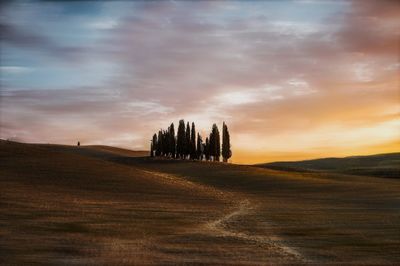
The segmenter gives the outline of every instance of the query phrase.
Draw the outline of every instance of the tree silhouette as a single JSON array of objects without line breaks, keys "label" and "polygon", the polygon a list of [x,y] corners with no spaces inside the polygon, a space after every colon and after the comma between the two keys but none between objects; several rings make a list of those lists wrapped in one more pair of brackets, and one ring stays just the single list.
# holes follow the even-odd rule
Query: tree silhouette
[{"label": "tree silhouette", "polygon": [[198,160],[202,160],[203,154],[203,148],[204,150],[202,139],[199,133],[197,135],[197,142],[196,157]]},{"label": "tree silhouette", "polygon": [[211,131],[209,137],[209,151],[210,159],[214,160],[215,156],[215,141],[213,133],[213,131]]},{"label": "tree silhouette", "polygon": [[210,159],[210,144],[208,136],[206,139],[204,153],[207,161],[211,160]]},{"label": "tree silhouette", "polygon": [[163,140],[162,153],[163,156],[168,156],[169,154],[169,144],[168,131],[163,130],[162,133]]},{"label": "tree silhouette", "polygon": [[151,142],[151,157],[154,157],[156,148],[157,146],[157,134],[154,134]]},{"label": "tree silhouette", "polygon": [[213,161],[219,161],[220,153],[220,137],[218,128],[216,124],[213,124],[211,133],[210,134],[210,138],[209,142],[210,147],[209,152],[212,157]]},{"label": "tree silhouette", "polygon": [[185,138],[185,158],[186,158],[190,156],[191,149],[191,145],[190,136],[191,138],[190,126],[189,122],[187,122]]},{"label": "tree silhouette", "polygon": [[196,136],[195,125],[193,121],[192,124],[191,130],[190,145],[190,157],[192,160],[196,159],[197,155],[196,150]]},{"label": "tree silhouette", "polygon": [[228,159],[232,156],[232,153],[230,143],[230,137],[227,125],[223,121],[223,135],[222,152],[223,161],[228,163]]},{"label": "tree silhouette", "polygon": [[162,154],[162,134],[161,129],[158,133],[157,143],[156,148],[156,156],[161,156]]},{"label": "tree silhouette", "polygon": [[213,127],[213,134],[215,141],[214,143],[215,147],[214,146],[215,153],[215,157],[214,161],[219,161],[220,156],[221,152],[220,143],[220,136],[218,128],[216,124],[214,124]]},{"label": "tree silhouette", "polygon": [[172,158],[175,158],[176,150],[176,145],[175,132],[174,125],[172,122],[171,124],[168,131],[169,147],[169,152]]},{"label": "tree silhouette", "polygon": [[177,137],[177,154],[178,154],[180,158],[184,158],[185,150],[185,124],[184,120],[180,120],[179,123]]},{"label": "tree silhouette", "polygon": [[[167,130],[160,129],[158,133],[154,134],[151,141],[150,152],[150,157],[158,156],[162,156],[170,158],[175,158],[196,160],[208,160],[219,161],[221,154],[220,134],[217,126],[214,122],[210,133],[203,144],[202,136],[198,133],[196,134],[196,129],[195,124],[193,121],[190,128],[190,122],[185,123],[184,119],[180,119],[178,127],[177,136],[175,136],[175,128],[173,123],[171,123]],[[222,131],[222,153],[223,161],[227,162],[232,155],[230,143],[230,137],[227,125],[226,125],[224,121]]]}]

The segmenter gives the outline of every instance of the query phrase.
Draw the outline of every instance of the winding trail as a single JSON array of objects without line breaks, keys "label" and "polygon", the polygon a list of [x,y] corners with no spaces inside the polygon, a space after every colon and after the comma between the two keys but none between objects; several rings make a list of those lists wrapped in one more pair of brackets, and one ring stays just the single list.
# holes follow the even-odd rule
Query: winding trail
[{"label": "winding trail", "polygon": [[263,236],[257,235],[253,235],[242,232],[237,231],[227,228],[226,224],[231,220],[239,216],[245,216],[250,212],[255,210],[255,206],[247,199],[240,201],[235,211],[233,211],[218,219],[209,222],[205,225],[208,229],[213,231],[223,236],[237,238],[257,243],[258,244],[267,245],[271,247],[276,248],[289,257],[293,257],[303,262],[310,262],[304,258],[304,256],[294,249],[284,244],[282,239],[276,236],[270,237]]},{"label": "winding trail", "polygon": [[199,226],[208,233],[213,232],[213,235],[218,235],[226,237],[231,237],[244,240],[245,241],[256,243],[259,245],[265,245],[280,251],[280,253],[286,256],[297,260],[303,263],[309,263],[311,260],[306,259],[302,254],[293,248],[286,245],[284,239],[281,238],[275,235],[269,237],[261,235],[254,235],[238,231],[228,227],[227,224],[232,220],[238,217],[247,215],[252,212],[254,213],[257,209],[257,205],[253,203],[248,199],[240,195],[242,199],[238,201],[238,193],[222,191],[211,186],[206,185],[193,182],[188,180],[183,177],[156,171],[152,171],[141,169],[144,172],[159,177],[161,177],[171,182],[187,187],[194,188],[211,194],[222,200],[226,200],[235,207],[232,211],[217,219],[209,221],[206,223]]},{"label": "winding trail", "polygon": [[137,168],[144,172],[151,175],[163,178],[164,179],[170,183],[172,183],[179,186],[191,189],[195,189],[202,192],[218,198],[218,199],[227,201],[232,202],[233,197],[234,199],[234,194],[230,192],[225,192],[208,185],[196,183],[186,179],[186,178],[181,176],[155,171],[146,170],[139,168]]}]

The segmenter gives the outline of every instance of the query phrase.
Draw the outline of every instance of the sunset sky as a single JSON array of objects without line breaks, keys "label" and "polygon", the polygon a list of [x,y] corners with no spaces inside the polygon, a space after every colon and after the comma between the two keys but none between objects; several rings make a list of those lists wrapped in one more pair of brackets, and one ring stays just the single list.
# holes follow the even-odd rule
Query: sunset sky
[{"label": "sunset sky", "polygon": [[205,139],[215,121],[221,129],[224,120],[230,129],[234,163],[247,163],[380,153],[400,151],[400,84],[399,80],[400,42],[400,1],[355,1],[302,0],[296,1],[168,1],[76,2],[72,1],[14,2],[0,5],[1,48],[0,53],[1,87],[0,116],[0,138],[28,142],[75,144],[79,140],[83,145],[100,144],[136,149],[148,149],[152,134],[174,122],[176,127],[179,120],[194,121]]}]

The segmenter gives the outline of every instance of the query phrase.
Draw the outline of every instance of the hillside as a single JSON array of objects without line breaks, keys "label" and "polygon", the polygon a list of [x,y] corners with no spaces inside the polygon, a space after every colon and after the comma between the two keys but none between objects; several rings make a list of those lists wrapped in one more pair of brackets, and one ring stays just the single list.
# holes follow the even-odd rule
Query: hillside
[{"label": "hillside", "polygon": [[284,264],[396,264],[399,260],[400,237],[397,233],[400,229],[400,182],[396,179],[350,176],[328,173],[302,173],[271,170],[258,167],[205,162],[180,161],[142,157],[137,152],[121,151],[106,147],[77,147],[58,145],[26,144],[0,141],[0,265],[61,264],[149,265],[158,264],[205,264],[218,265],[229,263],[237,265]]},{"label": "hillside", "polygon": [[255,166],[272,169],[289,171],[306,172],[315,171],[356,175],[371,176],[393,178],[400,178],[400,153],[390,153],[388,154],[381,154],[366,156],[356,156],[341,158],[327,158],[310,160],[298,161],[276,162],[262,164],[258,164]]}]

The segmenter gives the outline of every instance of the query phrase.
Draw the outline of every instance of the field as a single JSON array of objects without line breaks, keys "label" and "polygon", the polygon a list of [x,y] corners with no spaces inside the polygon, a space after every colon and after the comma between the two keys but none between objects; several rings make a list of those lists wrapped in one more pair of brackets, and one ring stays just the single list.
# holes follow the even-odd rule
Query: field
[{"label": "field", "polygon": [[400,262],[400,179],[345,174],[328,171],[285,171],[252,166],[147,158],[145,152],[137,152],[102,146],[83,146],[79,147],[56,145],[25,144],[0,141],[0,265],[27,265],[41,264],[52,265],[75,264],[80,265],[95,264],[99,265],[208,264],[252,265],[269,264],[313,264],[394,265]]},{"label": "field", "polygon": [[328,158],[290,162],[276,162],[256,165],[258,166],[272,169],[281,170],[303,172],[326,172],[342,174],[346,174],[370,176],[393,178],[400,178],[400,153],[391,153],[387,154],[382,154],[366,156],[356,156],[341,158]]}]

